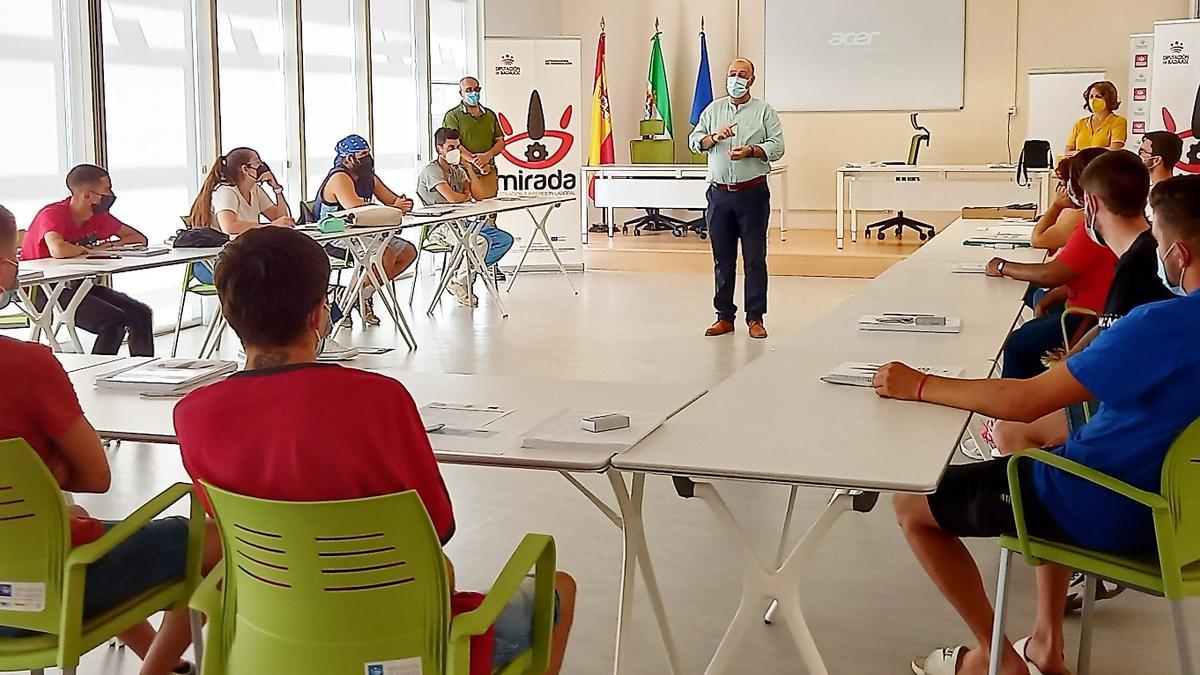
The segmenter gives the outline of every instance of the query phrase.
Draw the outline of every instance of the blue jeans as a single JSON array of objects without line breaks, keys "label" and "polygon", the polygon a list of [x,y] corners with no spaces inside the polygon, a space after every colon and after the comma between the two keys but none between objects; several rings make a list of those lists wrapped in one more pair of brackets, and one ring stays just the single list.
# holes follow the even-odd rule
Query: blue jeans
[{"label": "blue jeans", "polygon": [[514,239],[512,235],[492,225],[485,225],[479,233],[487,242],[488,246],[484,261],[487,267],[493,266],[513,247]]},{"label": "blue jeans", "polygon": [[[85,620],[104,613],[152,589],[182,578],[186,570],[188,546],[188,519],[180,517],[169,517],[150,522],[87,568],[84,596],[83,616]],[[37,634],[33,632],[0,626],[0,637],[23,637]],[[117,522],[103,522],[106,531],[115,526]]]},{"label": "blue jeans", "polygon": [[[1047,351],[1065,347],[1060,323],[1063,310],[1059,309],[1044,316],[1032,319],[1010,334],[1004,348],[1002,378],[1028,379],[1032,378],[1047,370],[1040,359]],[[1077,313],[1067,316],[1066,324],[1068,335],[1072,334],[1080,325],[1083,319]]]},{"label": "blue jeans", "polygon": [[202,284],[213,284],[214,280],[213,273],[209,266],[202,263],[194,263],[192,266],[192,275],[195,280]]},{"label": "blue jeans", "polygon": [[[505,607],[493,626],[493,667],[499,668],[510,663],[532,648],[533,644],[532,636],[535,586],[533,577],[527,577],[517,592]],[[554,623],[558,622],[560,611],[560,598],[555,590]]]}]

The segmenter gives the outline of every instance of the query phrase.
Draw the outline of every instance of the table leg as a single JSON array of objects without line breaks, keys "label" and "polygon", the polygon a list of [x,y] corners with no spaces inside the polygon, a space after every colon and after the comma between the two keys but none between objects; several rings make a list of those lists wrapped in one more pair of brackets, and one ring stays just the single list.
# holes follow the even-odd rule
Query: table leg
[{"label": "table leg", "polygon": [[877,498],[876,494],[854,494],[843,491],[835,492],[826,508],[791,551],[781,565],[768,569],[757,555],[744,530],[713,484],[675,479],[690,487],[690,492],[682,494],[701,498],[712,510],[722,528],[735,545],[742,558],[742,597],[732,621],[705,672],[711,674],[727,672],[732,668],[737,649],[751,627],[758,619],[754,607],[774,597],[778,602],[777,612],[781,612],[809,673],[816,675],[827,675],[827,670],[803,616],[799,581],[822,541],[840,515],[850,510],[869,511]]},{"label": "table leg", "polygon": [[858,239],[858,215],[857,210],[854,205],[853,191],[855,180],[854,176],[848,179],[847,191],[848,207],[850,212],[851,230],[851,239],[852,243],[857,243]]},{"label": "table leg", "polygon": [[786,167],[780,172],[781,217],[780,220],[780,230],[781,242],[786,241],[787,224],[787,220],[789,213],[789,203],[788,194],[789,190],[788,183],[788,171]]},{"label": "table leg", "polygon": [[680,673],[679,658],[666,614],[656,576],[652,566],[644,531],[642,512],[645,474],[635,473],[632,477],[632,492],[627,491],[624,479],[620,472],[610,468],[606,473],[618,502],[622,517],[624,540],[624,560],[619,605],[614,673],[618,675],[625,672],[628,664],[628,631],[631,625],[633,606],[633,592],[639,565],[656,620],[671,673]]},{"label": "table leg", "polygon": [[453,273],[461,263],[464,255],[464,246],[460,231],[460,226],[455,223],[446,223],[445,226],[449,228],[456,241],[454,247],[443,266],[442,274],[427,311],[427,315],[432,315],[441,300],[442,296],[446,289]]},{"label": "table leg", "polygon": [[845,175],[839,170],[836,174],[836,245],[839,250],[844,249],[845,225]]},{"label": "table leg", "polygon": [[534,225],[529,241],[509,282],[507,292],[511,291],[536,238],[540,234],[555,259],[560,274],[566,279],[574,294],[578,296],[578,291],[574,286],[546,228],[549,216],[558,205],[554,205],[546,209],[545,213],[539,218],[533,213],[532,209],[525,209]]},{"label": "table leg", "polygon": [[67,306],[57,313],[52,325],[51,334],[57,334],[58,328],[65,326],[75,353],[83,353],[83,347],[76,330],[75,321],[75,316],[78,308],[93,286],[92,279],[85,279],[80,282]]},{"label": "table leg", "polygon": [[608,235],[611,240],[615,235],[615,215],[613,207],[608,207],[604,209],[606,222],[608,229]]},{"label": "table leg", "polygon": [[64,351],[62,345],[58,341],[53,331],[54,322],[53,317],[54,311],[66,283],[42,284],[35,286],[47,295],[47,300],[42,310],[38,310],[32,299],[27,288],[23,288],[18,290],[22,311],[29,317],[31,324],[29,342],[39,342],[42,333],[46,334],[49,345],[53,352],[60,353]]},{"label": "table leg", "polygon": [[[795,504],[799,487],[794,485],[790,488],[788,503],[778,545],[776,557],[776,568],[780,567],[784,563],[787,550],[786,546],[789,536],[794,513]],[[772,623],[775,612],[778,608],[778,601],[773,598],[762,620],[768,625]]]}]

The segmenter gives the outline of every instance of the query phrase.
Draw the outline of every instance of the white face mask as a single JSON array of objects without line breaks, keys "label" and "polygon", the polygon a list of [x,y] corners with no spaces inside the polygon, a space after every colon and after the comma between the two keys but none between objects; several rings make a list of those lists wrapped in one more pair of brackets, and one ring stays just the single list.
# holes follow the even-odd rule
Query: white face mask
[{"label": "white face mask", "polygon": [[461,152],[459,148],[455,148],[446,152],[444,156],[445,161],[451,165],[458,165],[461,161]]},{"label": "white face mask", "polygon": [[730,96],[735,99],[741,98],[747,94],[749,89],[749,80],[738,76],[727,76],[727,91]]}]

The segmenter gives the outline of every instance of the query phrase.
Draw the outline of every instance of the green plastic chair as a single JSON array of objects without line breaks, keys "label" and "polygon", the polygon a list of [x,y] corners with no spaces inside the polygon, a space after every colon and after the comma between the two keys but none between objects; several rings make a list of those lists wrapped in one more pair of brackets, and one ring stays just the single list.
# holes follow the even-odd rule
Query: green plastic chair
[{"label": "green plastic chair", "polygon": [[415,296],[415,291],[419,278],[421,258],[426,253],[443,256],[443,265],[447,256],[453,251],[453,247],[443,241],[430,240],[431,227],[427,225],[420,227],[417,247],[418,251],[417,258],[413,264],[412,279],[410,289],[409,306],[413,304]]},{"label": "green plastic chair", "polygon": [[[34,611],[17,611],[0,607],[0,626],[34,631],[44,634],[28,637],[0,637],[0,671],[29,670],[40,675],[45,667],[59,667],[68,675],[75,673],[81,656],[163,609],[184,609],[200,578],[204,516],[203,507],[189,484],[177,484],[168,488],[94,542],[71,549],[67,506],[63,494],[41,459],[23,439],[0,440],[0,542],[0,585],[20,582],[44,591],[44,608]],[[85,621],[82,616],[87,568],[175,502],[192,495],[187,574],[182,579],[151,590],[110,611]]]},{"label": "green plastic chair", "polygon": [[[204,262],[199,262],[189,265],[185,265],[180,299],[175,327],[171,352],[171,356],[175,357],[177,353],[179,338],[182,328],[183,316],[187,300],[190,294],[200,297],[214,297],[218,294],[215,285],[202,283],[196,278],[196,269],[206,266]],[[191,228],[191,219],[189,215],[179,216],[185,228]]]},{"label": "green plastic chair", "polygon": [[414,491],[364,499],[330,502],[279,502],[240,496],[203,484],[216,516],[225,552],[225,565],[202,582],[191,605],[208,615],[208,641],[202,675],[255,675],[263,673],[320,673],[324,675],[357,675],[390,672],[385,666],[375,671],[369,666],[419,659],[423,674],[468,675],[470,636],[484,634],[521,585],[529,570],[535,570],[534,647],[499,673],[542,673],[549,664],[554,604],[555,547],[551,536],[526,534],[479,608],[451,619],[449,578],[441,545],[419,496]]},{"label": "green plastic chair", "polygon": [[[1196,420],[1176,439],[1165,458],[1161,475],[1161,495],[1145,491],[1072,461],[1042,450],[1030,450],[1014,455],[1008,466],[1008,476],[1017,531],[1017,537],[1005,536],[1000,539],[1001,559],[992,643],[998,643],[1003,632],[1008,573],[1013,552],[1020,553],[1029,564],[1038,565],[1048,562],[1081,571],[1087,576],[1082,619],[1078,674],[1087,675],[1089,665],[1096,581],[1101,579],[1170,600],[1181,674],[1191,675],[1195,673],[1183,609],[1183,598],[1200,595],[1200,420]],[[1157,557],[1131,557],[1093,551],[1079,547],[1030,537],[1026,523],[1017,470],[1018,462],[1024,459],[1045,463],[1116,493],[1149,509],[1152,514],[1157,544]],[[990,672],[995,673],[998,664],[993,663]]]}]

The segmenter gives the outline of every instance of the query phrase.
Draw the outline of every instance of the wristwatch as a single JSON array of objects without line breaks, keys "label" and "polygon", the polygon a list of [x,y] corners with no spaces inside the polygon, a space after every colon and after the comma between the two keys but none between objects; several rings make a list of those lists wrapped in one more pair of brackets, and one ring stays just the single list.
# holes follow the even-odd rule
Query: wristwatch
[{"label": "wristwatch", "polygon": [[997,268],[998,273],[1002,276],[1004,275],[1004,268],[1006,263],[1007,262],[1002,260],[998,263]]}]

